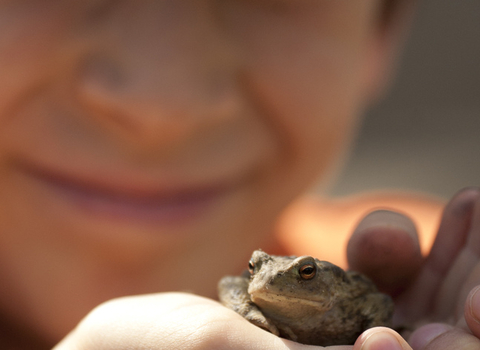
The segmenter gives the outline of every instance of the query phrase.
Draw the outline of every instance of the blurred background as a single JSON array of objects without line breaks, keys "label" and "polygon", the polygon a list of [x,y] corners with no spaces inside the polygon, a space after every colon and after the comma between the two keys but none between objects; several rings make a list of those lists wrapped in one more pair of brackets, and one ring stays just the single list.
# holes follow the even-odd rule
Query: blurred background
[{"label": "blurred background", "polygon": [[411,35],[407,43],[395,82],[384,100],[367,114],[349,159],[330,193],[336,196],[376,189],[403,189],[427,192],[447,198],[451,196],[460,188],[473,185],[480,186],[480,0],[419,0],[417,13]]}]

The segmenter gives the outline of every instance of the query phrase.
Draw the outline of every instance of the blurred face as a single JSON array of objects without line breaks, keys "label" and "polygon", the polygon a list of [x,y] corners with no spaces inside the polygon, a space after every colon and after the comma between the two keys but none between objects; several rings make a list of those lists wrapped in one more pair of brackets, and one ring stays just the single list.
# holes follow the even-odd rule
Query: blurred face
[{"label": "blurred face", "polygon": [[166,0],[162,1],[58,0],[8,0],[0,2],[0,248],[1,310],[53,338],[62,337],[92,306],[118,295],[170,290],[190,290],[213,297],[217,278],[242,267],[253,249],[268,246],[269,230],[279,211],[329,168],[341,152],[354,127],[354,119],[368,99],[366,69],[375,37],[380,1],[280,0]]}]

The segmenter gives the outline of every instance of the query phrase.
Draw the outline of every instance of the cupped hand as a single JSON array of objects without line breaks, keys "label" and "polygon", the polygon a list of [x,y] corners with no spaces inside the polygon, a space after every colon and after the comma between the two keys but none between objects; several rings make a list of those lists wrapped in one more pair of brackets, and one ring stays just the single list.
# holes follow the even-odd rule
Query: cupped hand
[{"label": "cupped hand", "polygon": [[[480,283],[480,189],[467,189],[455,196],[446,207],[434,246],[426,259],[422,259],[413,223],[403,216],[387,212],[373,214],[368,220],[361,223],[349,243],[348,256],[351,267],[365,273],[375,280],[381,287],[395,295],[397,309],[395,322],[400,325],[413,325],[414,331],[410,338],[411,347],[393,330],[379,327],[368,330],[361,335],[354,346],[342,346],[330,347],[337,350],[416,349],[480,349],[480,288],[476,288]],[[116,299],[103,304],[93,310],[54,350],[117,349],[307,349],[303,345],[279,338],[251,324],[236,313],[209,299],[185,293],[163,293]]]},{"label": "cupped hand", "polygon": [[215,301],[187,293],[161,293],[120,298],[102,304],[91,312],[54,350],[113,349],[117,350],[128,349],[233,349],[247,348],[256,349],[272,348],[285,349],[289,348],[280,339],[254,326],[232,311],[224,307]]},{"label": "cupped hand", "polygon": [[394,321],[397,326],[410,326],[414,331],[409,338],[413,349],[450,349],[454,348],[471,349],[480,349],[480,294],[477,285],[480,285],[480,189],[469,188],[461,191],[449,202],[445,208],[434,244],[428,256],[422,259],[414,224],[406,217],[400,214],[389,212],[376,212],[366,217],[352,236],[347,251],[350,267],[369,275],[381,288],[394,296],[397,310]]},{"label": "cupped hand", "polygon": [[[358,350],[393,349],[403,350],[410,349],[398,334],[389,329],[379,328],[364,334],[354,346],[338,346],[327,348],[307,346],[280,338],[251,324],[239,315],[213,300],[185,293],[161,293],[148,295],[120,298],[104,303],[92,311],[54,350],[81,350],[94,349],[111,350],[134,349],[138,350],[155,349],[290,349],[294,350],[311,349]],[[383,347],[387,344],[393,345],[390,347]]]}]

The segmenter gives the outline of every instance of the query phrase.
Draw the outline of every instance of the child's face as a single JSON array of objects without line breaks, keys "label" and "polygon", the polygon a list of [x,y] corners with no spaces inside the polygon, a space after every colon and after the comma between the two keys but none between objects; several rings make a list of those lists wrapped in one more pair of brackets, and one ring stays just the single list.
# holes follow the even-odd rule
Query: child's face
[{"label": "child's face", "polygon": [[2,300],[9,300],[7,312],[23,312],[33,322],[58,337],[94,304],[118,295],[174,289],[188,289],[211,295],[219,275],[241,266],[251,250],[266,245],[269,227],[281,209],[316,179],[325,174],[343,150],[353,128],[355,118],[370,98],[372,79],[371,63],[380,30],[376,28],[381,1],[277,0],[62,1],[12,0],[0,2],[0,271]]}]

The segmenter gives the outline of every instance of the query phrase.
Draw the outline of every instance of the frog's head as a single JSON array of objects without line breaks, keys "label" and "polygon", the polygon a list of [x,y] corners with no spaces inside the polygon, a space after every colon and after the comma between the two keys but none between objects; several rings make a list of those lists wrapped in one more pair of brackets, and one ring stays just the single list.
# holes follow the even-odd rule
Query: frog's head
[{"label": "frog's head", "polygon": [[255,251],[249,263],[249,269],[251,276],[248,292],[253,302],[263,310],[270,308],[294,308],[301,309],[310,308],[315,312],[328,310],[333,306],[341,284],[345,281],[345,272],[339,267],[328,262],[319,260],[310,256],[290,257],[271,256],[262,251]]}]

